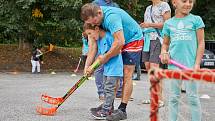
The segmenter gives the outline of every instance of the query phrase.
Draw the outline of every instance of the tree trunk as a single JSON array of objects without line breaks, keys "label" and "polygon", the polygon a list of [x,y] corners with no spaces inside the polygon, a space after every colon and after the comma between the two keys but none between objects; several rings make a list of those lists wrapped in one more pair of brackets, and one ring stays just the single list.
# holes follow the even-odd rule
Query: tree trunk
[{"label": "tree trunk", "polygon": [[19,38],[19,42],[18,47],[19,50],[23,50],[23,46],[24,40],[21,38]]},{"label": "tree trunk", "polygon": [[32,46],[31,45],[27,40],[26,42],[26,36],[23,35],[25,34],[20,34],[19,38],[19,42],[18,45],[19,43],[18,48],[20,50],[28,49]]}]

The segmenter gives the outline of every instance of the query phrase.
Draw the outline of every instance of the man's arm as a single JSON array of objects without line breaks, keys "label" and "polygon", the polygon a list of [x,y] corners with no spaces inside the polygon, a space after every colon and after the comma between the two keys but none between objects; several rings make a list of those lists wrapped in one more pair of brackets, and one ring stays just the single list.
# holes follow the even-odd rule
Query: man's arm
[{"label": "man's arm", "polygon": [[109,59],[117,55],[121,52],[121,50],[125,43],[125,39],[124,37],[123,30],[120,30],[118,31],[113,34],[114,40],[114,41],[110,49],[107,53],[103,55],[103,57],[101,61],[102,63],[106,63]]}]

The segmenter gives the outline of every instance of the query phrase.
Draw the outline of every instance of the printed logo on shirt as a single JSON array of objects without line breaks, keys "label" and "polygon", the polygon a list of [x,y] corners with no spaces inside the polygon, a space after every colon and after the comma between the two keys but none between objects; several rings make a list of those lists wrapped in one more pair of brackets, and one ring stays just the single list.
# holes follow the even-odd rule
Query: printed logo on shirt
[{"label": "printed logo on shirt", "polygon": [[184,27],[187,29],[190,30],[194,27],[192,25],[188,25]]},{"label": "printed logo on shirt", "polygon": [[184,25],[185,24],[181,21],[180,21],[177,26],[177,27],[179,30],[185,28]]},{"label": "printed logo on shirt", "polygon": [[183,22],[181,21],[177,24],[177,28],[174,28],[173,25],[170,29],[174,32],[173,39],[171,40],[176,41],[187,40],[189,40],[187,41],[192,40],[192,34],[190,34],[191,30],[190,32],[190,27],[192,30],[192,26],[185,26]]}]

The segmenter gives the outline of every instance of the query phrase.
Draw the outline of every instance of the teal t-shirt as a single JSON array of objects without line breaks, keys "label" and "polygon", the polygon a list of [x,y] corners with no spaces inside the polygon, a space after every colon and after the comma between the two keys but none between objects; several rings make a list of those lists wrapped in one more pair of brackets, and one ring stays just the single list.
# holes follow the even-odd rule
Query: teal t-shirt
[{"label": "teal t-shirt", "polygon": [[[123,63],[121,54],[119,54],[115,56],[110,59],[109,60],[108,62],[104,64],[104,70],[103,75],[108,76],[116,76],[123,77]],[[103,55],[110,50],[111,47],[113,42],[114,42],[114,38],[113,37],[110,33],[111,32],[106,32],[105,36],[102,38],[98,40],[97,39],[98,51],[99,56],[100,54]]]},{"label": "teal t-shirt", "polygon": [[[178,18],[174,17],[170,19],[165,22],[163,27],[163,31],[162,31],[164,35],[169,37],[170,38],[170,42],[169,51],[171,59],[172,59],[188,67],[188,68],[192,68],[193,67],[195,63],[197,50],[198,44],[196,31],[201,28],[204,28],[205,26],[201,17],[191,14],[190,14],[183,18]],[[171,69],[175,69],[179,67],[177,67],[173,65],[169,65],[168,68]]]},{"label": "teal t-shirt", "polygon": [[120,30],[123,30],[125,39],[125,44],[132,42],[136,40],[140,40],[144,37],[143,36],[141,28],[137,22],[127,13],[123,10],[119,8],[113,7],[101,6],[102,12],[103,10],[103,15],[104,17],[102,22],[102,26],[105,30],[110,31],[110,32],[112,35],[116,32]]}]

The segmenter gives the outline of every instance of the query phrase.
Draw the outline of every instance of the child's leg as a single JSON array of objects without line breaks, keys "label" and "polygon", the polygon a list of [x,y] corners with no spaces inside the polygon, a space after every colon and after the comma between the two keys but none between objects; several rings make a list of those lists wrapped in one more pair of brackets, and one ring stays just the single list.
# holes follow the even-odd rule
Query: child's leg
[{"label": "child's leg", "polygon": [[169,108],[168,106],[169,110],[169,121],[178,121],[178,109],[180,94],[180,85],[181,81],[179,80],[170,80],[170,89],[169,93],[170,91],[169,104]]},{"label": "child's leg", "polygon": [[36,61],[33,60],[31,61],[32,65],[32,73],[34,73],[36,68]]},{"label": "child's leg", "polygon": [[119,87],[119,81],[121,80],[117,80],[116,85],[114,90],[114,94],[117,99],[117,94]]},{"label": "child's leg", "polygon": [[185,82],[186,90],[189,104],[191,109],[191,113],[192,121],[201,121],[201,114],[202,116],[200,101],[198,93],[198,83],[193,81],[194,82],[188,81],[190,82]]},{"label": "child's leg", "polygon": [[122,97],[122,90],[123,82],[123,78],[120,78],[118,81],[118,85],[116,93],[116,97]]},{"label": "child's leg", "polygon": [[105,77],[104,80],[104,86],[105,98],[103,106],[103,110],[106,112],[109,111],[107,112],[111,111],[112,106],[115,96],[114,94],[115,88],[117,81],[118,79],[119,81],[119,77]]},{"label": "child's leg", "polygon": [[103,77],[103,73],[104,69],[103,71],[103,65],[101,66],[97,69],[96,69],[94,73],[95,77],[95,81],[97,88],[98,92],[97,90],[99,96],[104,96],[104,90]]},{"label": "child's leg", "polygon": [[40,62],[38,61],[36,61],[37,72],[40,72]]}]

